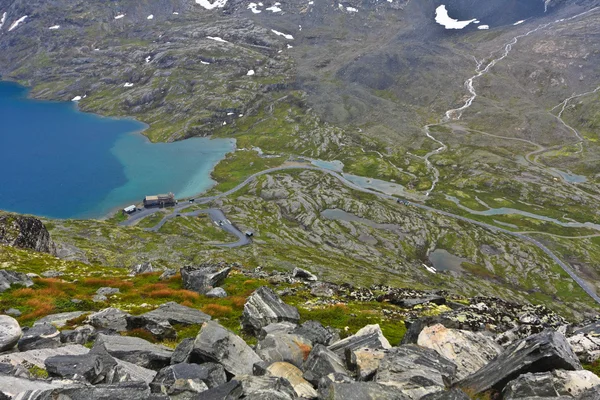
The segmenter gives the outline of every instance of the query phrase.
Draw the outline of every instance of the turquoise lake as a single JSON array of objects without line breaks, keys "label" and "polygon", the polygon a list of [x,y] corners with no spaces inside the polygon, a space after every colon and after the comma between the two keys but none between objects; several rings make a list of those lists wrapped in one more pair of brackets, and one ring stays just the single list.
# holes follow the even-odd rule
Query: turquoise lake
[{"label": "turquoise lake", "polygon": [[195,138],[173,143],[151,143],[140,133],[147,126],[132,119],[106,118],[78,111],[75,103],[37,101],[27,98],[28,89],[9,82],[0,82],[0,152],[3,168],[0,178],[0,209],[10,211],[57,218],[96,218],[104,216],[115,208],[140,202],[145,195],[172,192],[179,198],[188,197],[202,192],[214,185],[210,173],[216,164],[235,148],[234,139],[221,139]]}]

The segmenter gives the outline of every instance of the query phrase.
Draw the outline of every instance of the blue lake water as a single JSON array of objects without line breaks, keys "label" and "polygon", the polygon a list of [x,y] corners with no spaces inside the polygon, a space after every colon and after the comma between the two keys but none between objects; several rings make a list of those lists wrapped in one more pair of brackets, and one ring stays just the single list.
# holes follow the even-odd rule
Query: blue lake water
[{"label": "blue lake water", "polygon": [[27,89],[12,83],[0,82],[0,152],[3,168],[0,178],[0,209],[58,218],[100,218],[116,207],[139,202],[145,195],[172,192],[179,198],[190,196],[205,191],[215,183],[210,178],[210,172],[216,163],[236,147],[233,139],[194,138],[179,142],[152,144],[140,133],[146,126],[131,119],[106,118],[78,111],[75,103],[37,101],[27,98]]}]

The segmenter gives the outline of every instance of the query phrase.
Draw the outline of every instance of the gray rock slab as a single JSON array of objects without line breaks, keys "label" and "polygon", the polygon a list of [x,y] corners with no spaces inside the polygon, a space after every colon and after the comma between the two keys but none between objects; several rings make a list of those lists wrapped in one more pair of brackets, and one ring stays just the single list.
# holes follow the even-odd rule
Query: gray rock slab
[{"label": "gray rock slab", "polygon": [[314,385],[317,385],[320,379],[325,376],[334,373],[340,373],[348,376],[349,374],[345,367],[344,361],[335,353],[323,345],[317,344],[313,348],[304,364],[304,378]]},{"label": "gray rock slab", "polygon": [[88,316],[86,322],[98,329],[111,329],[120,332],[127,330],[127,318],[131,315],[118,309],[110,307],[92,314]]},{"label": "gray rock slab", "polygon": [[346,352],[363,348],[380,349],[389,349],[392,347],[383,334],[378,324],[368,325],[362,328],[355,334],[334,343],[327,348],[339,355],[341,357],[345,357]]},{"label": "gray rock slab", "polygon": [[300,318],[298,311],[295,307],[286,304],[269,288],[264,286],[257,289],[247,300],[244,306],[242,318],[242,328],[258,334],[262,328],[272,323],[285,321],[297,324]]},{"label": "gray rock slab", "polygon": [[552,397],[569,396],[576,397],[583,393],[587,390],[600,385],[600,378],[590,371],[582,370],[575,371],[555,370],[551,372],[535,373],[529,373],[521,375],[506,385],[503,392],[503,399],[507,400],[520,399],[531,397]]},{"label": "gray rock slab", "polygon": [[109,400],[147,400],[150,396],[150,390],[147,384],[143,382],[122,382],[114,384],[84,385],[73,385],[41,391],[27,391],[16,396],[13,400],[47,400],[54,399]]},{"label": "gray rock slab", "polygon": [[211,316],[197,309],[184,306],[174,302],[169,302],[161,305],[157,308],[144,314],[131,318],[142,318],[161,321],[167,321],[171,324],[200,325],[211,319]]},{"label": "gray rock slab", "polygon": [[256,353],[268,364],[279,361],[283,361],[288,362],[300,368],[302,367],[304,362],[312,349],[312,343],[304,337],[298,335],[277,333],[268,335],[257,344]]},{"label": "gray rock slab", "polygon": [[60,332],[51,324],[46,323],[44,324],[35,325],[28,329],[23,331],[23,333],[17,344],[19,351],[25,351],[46,348],[54,348],[60,346]]},{"label": "gray rock slab", "polygon": [[32,350],[21,352],[0,355],[0,362],[9,363],[15,365],[30,364],[40,368],[45,368],[45,359],[58,355],[79,355],[88,353],[89,349],[83,346],[75,344],[76,345],[69,345],[56,348],[48,348]]},{"label": "gray rock slab", "polygon": [[33,283],[29,277],[26,274],[14,271],[8,270],[0,270],[0,293],[1,293],[10,288],[14,284],[23,285],[21,286],[29,287],[33,285]]},{"label": "gray rock slab", "polygon": [[320,398],[331,400],[379,400],[383,399],[388,400],[409,400],[410,398],[399,392],[397,388],[372,382],[356,382],[354,383],[332,383],[325,388],[318,390],[321,394]]},{"label": "gray rock slab", "polygon": [[36,321],[35,321],[34,325],[38,325],[47,323],[53,325],[58,328],[64,327],[67,323],[70,320],[81,317],[82,315],[89,314],[86,312],[76,311],[74,312],[68,312],[48,315]]},{"label": "gray rock slab", "polygon": [[[12,397],[15,400],[19,399],[18,394],[24,392],[37,390],[42,391],[55,388],[58,388],[73,384],[73,381],[64,381],[56,380],[52,381],[38,380],[34,380],[18,377],[3,375],[0,374],[0,392]],[[27,399],[27,396],[22,398]]]},{"label": "gray rock slab", "polygon": [[116,358],[133,363],[144,368],[153,369],[157,370],[169,365],[172,352],[173,351],[165,346],[154,344],[140,338],[124,336],[112,336],[99,334],[94,345],[94,349],[98,346],[102,346],[110,355]]}]

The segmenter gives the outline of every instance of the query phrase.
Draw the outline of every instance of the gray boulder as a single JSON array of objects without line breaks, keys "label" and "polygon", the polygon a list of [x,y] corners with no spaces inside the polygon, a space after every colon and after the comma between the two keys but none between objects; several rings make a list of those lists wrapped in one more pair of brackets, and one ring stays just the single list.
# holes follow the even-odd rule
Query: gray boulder
[{"label": "gray boulder", "polygon": [[113,330],[118,332],[122,332],[127,330],[127,318],[131,315],[118,309],[110,307],[92,314],[88,316],[86,322],[98,329],[108,329]]},{"label": "gray boulder", "polygon": [[18,317],[22,315],[21,311],[15,308],[10,308],[5,311],[6,314],[14,317]]},{"label": "gray boulder", "polygon": [[90,325],[84,325],[78,327],[73,330],[64,330],[60,332],[60,339],[61,343],[81,344],[82,345],[86,343],[94,338],[96,333],[96,329]]},{"label": "gray boulder", "polygon": [[52,324],[39,324],[41,325],[36,325],[24,331],[22,336],[16,344],[20,352],[31,350],[47,348],[57,348],[60,344],[60,333]]},{"label": "gray boulder", "polygon": [[0,315],[0,353],[11,349],[16,346],[22,334],[22,331],[18,322],[18,321],[11,317],[6,315]]},{"label": "gray boulder", "polygon": [[341,357],[345,357],[346,351],[350,351],[362,348],[381,349],[390,349],[391,346],[383,334],[378,324],[368,325],[362,328],[355,334],[344,339],[338,341],[327,347]]},{"label": "gray boulder", "polygon": [[195,267],[187,266],[180,269],[184,288],[204,294],[222,283],[223,281],[228,275],[231,270],[230,266],[222,268],[219,266],[202,266],[197,268]]},{"label": "gray boulder", "polygon": [[226,371],[233,375],[251,375],[254,364],[261,361],[261,358],[248,346],[244,340],[230,331],[213,321],[207,321],[203,325],[194,342],[191,358],[195,358],[202,362],[207,362],[207,361],[220,363],[224,367]]},{"label": "gray boulder", "polygon": [[325,387],[319,389],[320,394],[320,398],[331,400],[409,400],[410,398],[399,392],[397,388],[372,382],[337,383],[333,382]]},{"label": "gray boulder", "polygon": [[357,380],[360,381],[368,381],[372,380],[379,367],[380,362],[385,355],[385,351],[383,350],[365,348],[350,351],[349,356],[346,357],[349,362],[349,366],[355,371]]},{"label": "gray boulder", "polygon": [[241,396],[243,391],[241,383],[235,380],[231,380],[231,381],[212,389],[200,393],[194,397],[194,400],[232,400],[239,399]]},{"label": "gray boulder", "polygon": [[264,339],[267,335],[272,334],[285,334],[292,333],[297,327],[297,325],[289,322],[279,322],[275,323],[272,323],[262,328],[261,329],[256,336],[260,340]]},{"label": "gray boulder", "polygon": [[189,359],[194,347],[194,343],[195,339],[193,338],[185,338],[178,344],[173,353],[171,359],[171,365],[180,363],[189,362]]},{"label": "gray boulder", "polygon": [[47,323],[53,325],[58,328],[64,327],[69,321],[82,316],[86,314],[86,312],[76,311],[74,312],[67,312],[55,314],[48,315],[36,321],[34,325],[46,324]]},{"label": "gray boulder", "polygon": [[329,345],[339,340],[339,335],[334,329],[330,328],[326,328],[319,322],[310,320],[303,323],[291,332],[297,335],[302,336],[306,338],[314,344]]},{"label": "gray boulder", "polygon": [[158,279],[162,281],[167,280],[173,277],[177,274],[177,270],[175,269],[166,269],[161,275]]},{"label": "gray boulder", "polygon": [[317,344],[313,348],[304,364],[304,378],[314,385],[317,385],[320,379],[325,376],[334,373],[340,373],[344,375],[349,375],[349,374],[345,367],[343,360],[335,353],[323,345]]},{"label": "gray boulder", "polygon": [[54,377],[77,380],[84,380],[91,383],[98,383],[105,377],[102,373],[104,370],[104,365],[101,357],[94,354],[86,354],[84,355],[59,355],[47,358],[45,361],[45,366],[46,370],[51,377]]},{"label": "gray boulder", "polygon": [[291,400],[297,396],[290,382],[284,378],[267,375],[263,376],[240,375],[233,378],[240,383],[242,387],[242,394],[245,400],[250,395],[261,393],[267,395],[272,395],[274,394],[283,395],[285,399]]},{"label": "gray boulder", "polygon": [[40,391],[36,390],[30,390],[18,394],[12,400],[42,400],[65,399],[106,400],[148,400],[150,396],[150,390],[147,384],[143,382],[125,382],[114,384],[102,384],[93,386],[89,385],[73,385]]},{"label": "gray boulder", "polygon": [[376,382],[396,387],[401,392],[412,399],[418,399],[428,394],[442,391],[455,379],[457,368],[455,364],[435,351],[415,345],[406,345],[387,350],[384,356],[380,361],[378,370],[375,377]]},{"label": "gray boulder", "polygon": [[150,385],[152,393],[163,393],[176,398],[191,398],[193,394],[203,392],[209,389],[217,387],[227,382],[224,369],[221,365],[213,363],[206,363],[201,365],[183,363],[166,367],[160,370],[153,381]]},{"label": "gray boulder", "polygon": [[267,367],[267,373],[273,376],[283,378],[291,384],[297,396],[303,398],[314,398],[318,396],[317,392],[310,383],[303,378],[303,372],[298,368],[290,363],[282,362],[276,362]]},{"label": "gray boulder", "polygon": [[242,328],[257,334],[264,327],[272,323],[285,321],[297,324],[300,318],[298,311],[295,307],[285,304],[272,290],[265,286],[257,289],[247,300],[244,306],[242,318]]},{"label": "gray boulder", "polygon": [[216,287],[205,293],[206,297],[213,298],[223,298],[228,296],[227,292],[222,288],[220,287]]},{"label": "gray boulder", "polygon": [[533,371],[538,372],[550,371],[555,369],[578,370],[582,368],[578,359],[562,334],[549,330],[540,333],[521,340],[512,344],[501,354],[475,373],[459,382],[458,385],[476,394],[492,389],[501,391],[507,383],[522,374]]},{"label": "gray boulder", "polygon": [[596,387],[587,390],[578,397],[577,400],[600,400],[600,386],[596,386]]},{"label": "gray boulder", "polygon": [[0,293],[4,292],[12,286],[10,285],[19,285],[29,287],[33,285],[33,282],[28,278],[26,274],[8,270],[0,270]]},{"label": "gray boulder", "polygon": [[318,280],[317,276],[306,270],[301,268],[296,267],[293,271],[292,275],[297,278],[308,281],[316,281]]},{"label": "gray boulder", "polygon": [[259,356],[268,364],[279,361],[283,361],[288,362],[298,367],[301,367],[312,349],[312,343],[301,336],[290,334],[269,334],[259,342],[256,351]]},{"label": "gray boulder", "polygon": [[457,388],[449,390],[430,394],[423,397],[419,400],[470,400],[470,397],[464,392]]},{"label": "gray boulder", "polygon": [[522,399],[532,397],[551,397],[568,396],[575,397],[596,386],[600,385],[600,378],[590,371],[582,370],[575,371],[555,370],[551,372],[535,373],[529,373],[521,375],[506,385],[503,392],[503,398],[508,400],[517,399]]},{"label": "gray boulder", "polygon": [[112,356],[119,359],[124,360],[145,368],[157,370],[169,365],[172,350],[164,346],[153,344],[140,338],[123,336],[112,336],[99,334],[93,348],[101,346]]},{"label": "gray boulder", "polygon": [[134,265],[130,268],[130,272],[129,275],[131,276],[135,276],[140,274],[156,272],[154,268],[150,262],[144,262],[139,264]]}]

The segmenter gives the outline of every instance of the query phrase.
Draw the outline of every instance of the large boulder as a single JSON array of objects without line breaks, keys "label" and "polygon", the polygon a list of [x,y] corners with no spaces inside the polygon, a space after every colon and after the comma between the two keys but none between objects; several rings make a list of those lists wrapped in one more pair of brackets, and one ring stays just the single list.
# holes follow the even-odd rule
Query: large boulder
[{"label": "large boulder", "polygon": [[196,358],[204,362],[208,361],[220,363],[224,367],[226,371],[233,375],[252,375],[252,365],[261,361],[261,359],[246,343],[243,339],[231,332],[214,321],[208,321],[203,324],[201,329],[194,342],[191,359]]},{"label": "large boulder", "polygon": [[600,335],[588,333],[579,333],[568,338],[567,340],[572,349],[582,363],[591,363],[599,359],[600,359]]},{"label": "large boulder", "polygon": [[331,328],[325,328],[319,321],[308,320],[303,323],[292,331],[292,333],[305,337],[309,340],[314,344],[318,344],[329,345],[339,340],[339,336],[338,332]]},{"label": "large boulder", "polygon": [[423,328],[419,335],[417,343],[420,346],[432,349],[436,351],[453,362],[457,365],[457,379],[462,379],[475,372],[501,353],[504,349],[499,345],[489,336],[484,334],[461,330],[449,329],[440,324]]},{"label": "large boulder", "polygon": [[349,358],[347,355],[347,359],[351,368],[355,371],[357,380],[362,381],[367,381],[372,380],[379,367],[380,362],[385,355],[385,350],[377,350],[366,348],[349,351]]},{"label": "large boulder", "polygon": [[11,349],[16,346],[22,334],[22,331],[18,322],[18,321],[11,317],[6,315],[0,315],[0,353]]},{"label": "large boulder", "polygon": [[89,385],[71,385],[53,389],[48,389],[43,391],[31,390],[18,394],[13,400],[34,400],[67,399],[104,400],[112,399],[133,400],[148,400],[150,397],[150,390],[147,384],[143,382],[123,382],[114,384],[102,384],[93,386]]},{"label": "large boulder", "polygon": [[56,246],[52,241],[46,228],[42,222],[38,219],[33,217],[2,213],[0,216],[0,244],[20,248],[33,250],[52,254],[56,254]]},{"label": "large boulder", "polygon": [[312,349],[312,343],[306,339],[300,336],[291,334],[269,334],[259,342],[256,351],[259,356],[268,364],[279,361],[283,361],[291,363],[298,367],[301,367]]},{"label": "large boulder", "polygon": [[532,373],[523,374],[507,384],[503,392],[503,398],[507,400],[522,399],[533,397],[549,397],[570,396],[574,397],[578,396],[587,390],[596,386],[600,385],[600,378],[590,371],[582,370],[575,371],[555,370],[551,372]]},{"label": "large boulder", "polygon": [[297,324],[300,319],[298,311],[295,307],[286,304],[269,288],[264,286],[257,289],[247,300],[244,306],[242,318],[242,328],[258,334],[262,328],[272,323],[285,321]]},{"label": "large boulder", "polygon": [[194,347],[194,343],[195,339],[193,338],[185,338],[178,344],[173,353],[171,359],[171,365],[180,363],[189,362],[190,355],[191,355]]},{"label": "large boulder", "polygon": [[547,330],[514,343],[510,346],[506,350],[475,373],[460,381],[458,385],[476,394],[492,389],[501,391],[507,383],[522,374],[529,372],[541,372],[550,371],[555,369],[578,370],[582,368],[578,359],[562,334],[549,330]]},{"label": "large boulder", "polygon": [[402,393],[412,399],[418,399],[428,394],[442,391],[455,379],[457,367],[453,362],[440,355],[436,351],[414,345],[405,345],[388,350],[380,361],[378,370],[375,377],[376,382],[395,387]]},{"label": "large boulder", "polygon": [[140,328],[148,331],[156,337],[160,339],[171,338],[176,338],[176,333],[171,324],[192,325],[199,325],[211,319],[210,315],[206,314],[199,310],[181,305],[174,302],[169,302],[161,305],[154,310],[137,316],[127,316],[127,329],[133,329]]},{"label": "large boulder", "polygon": [[341,357],[345,357],[347,351],[350,351],[362,348],[379,349],[389,349],[392,347],[383,334],[378,324],[373,325],[367,325],[359,330],[357,333],[334,343],[328,347],[329,349],[337,354]]},{"label": "large boulder", "polygon": [[152,393],[163,393],[177,398],[190,397],[195,393],[199,393],[226,383],[226,375],[222,366],[214,363],[206,363],[201,365],[183,363],[166,367],[160,370],[153,381],[150,385]]},{"label": "large boulder", "polygon": [[93,349],[100,347],[104,348],[110,355],[116,358],[127,361],[145,368],[157,370],[169,365],[172,352],[173,351],[165,346],[153,344],[140,338],[123,336],[114,336],[99,334]]},{"label": "large boulder", "polygon": [[266,396],[275,395],[283,396],[287,400],[291,400],[296,398],[296,394],[290,382],[283,378],[270,375],[260,376],[240,375],[233,378],[240,383],[242,387],[242,394],[246,400],[251,395],[262,394]]},{"label": "large boulder", "polygon": [[92,314],[88,316],[86,322],[98,329],[107,329],[122,332],[127,330],[127,319],[131,315],[116,308],[111,307]]},{"label": "large boulder", "polygon": [[52,324],[44,324],[36,325],[24,331],[22,336],[16,344],[20,352],[31,350],[47,348],[55,348],[60,346],[60,333]]},{"label": "large boulder", "polygon": [[321,398],[331,400],[410,400],[410,398],[398,391],[398,389],[393,387],[371,382],[362,382],[340,383],[334,382],[323,388],[320,388]]},{"label": "large boulder", "polygon": [[0,294],[8,289],[13,285],[19,285],[29,287],[33,285],[33,283],[26,274],[8,270],[0,270]]},{"label": "large boulder", "polygon": [[180,271],[184,288],[190,290],[195,291],[202,294],[206,293],[215,287],[221,284],[228,275],[231,270],[231,267],[223,267],[219,265],[204,265],[199,267],[193,267],[189,266],[183,267]]},{"label": "large boulder", "polygon": [[325,376],[334,373],[340,373],[344,375],[349,375],[349,374],[345,367],[343,360],[335,353],[323,345],[317,344],[312,350],[304,364],[304,378],[316,386],[320,379]]},{"label": "large boulder", "polygon": [[282,362],[276,362],[267,367],[267,372],[273,376],[286,379],[292,386],[297,396],[303,398],[314,398],[318,396],[317,392],[310,383],[303,378],[303,372],[298,368],[290,363]]},{"label": "large boulder", "polygon": [[91,383],[97,383],[103,380],[104,377],[103,372],[105,367],[101,357],[94,354],[86,354],[84,355],[59,355],[47,358],[45,361],[45,368],[50,376],[68,379],[79,380],[84,380]]}]

